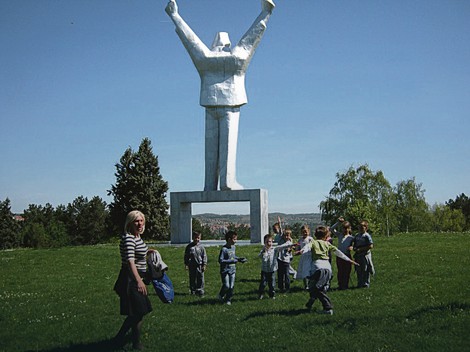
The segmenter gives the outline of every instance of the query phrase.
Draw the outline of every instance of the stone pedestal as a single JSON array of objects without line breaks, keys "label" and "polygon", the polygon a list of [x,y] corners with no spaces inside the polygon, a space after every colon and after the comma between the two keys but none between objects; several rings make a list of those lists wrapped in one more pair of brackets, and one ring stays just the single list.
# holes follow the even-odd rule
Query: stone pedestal
[{"label": "stone pedestal", "polygon": [[181,192],[170,192],[170,199],[171,225],[171,243],[178,244],[191,242],[192,226],[192,203],[232,202],[250,202],[250,239],[251,243],[261,243],[264,235],[269,233],[268,214],[268,201],[267,190],[261,189],[245,189],[247,190],[223,191],[203,191]]}]

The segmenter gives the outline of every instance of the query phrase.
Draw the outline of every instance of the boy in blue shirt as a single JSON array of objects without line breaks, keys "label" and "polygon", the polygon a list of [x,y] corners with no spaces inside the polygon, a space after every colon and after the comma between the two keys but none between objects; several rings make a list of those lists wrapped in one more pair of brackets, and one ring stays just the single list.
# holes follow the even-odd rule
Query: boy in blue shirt
[{"label": "boy in blue shirt", "polygon": [[237,257],[235,253],[235,245],[237,241],[237,232],[230,230],[225,235],[226,244],[221,248],[218,261],[220,265],[220,272],[222,284],[219,294],[219,299],[224,303],[230,306],[233,295],[235,279],[236,267],[236,262],[245,263],[248,259],[241,257]]}]

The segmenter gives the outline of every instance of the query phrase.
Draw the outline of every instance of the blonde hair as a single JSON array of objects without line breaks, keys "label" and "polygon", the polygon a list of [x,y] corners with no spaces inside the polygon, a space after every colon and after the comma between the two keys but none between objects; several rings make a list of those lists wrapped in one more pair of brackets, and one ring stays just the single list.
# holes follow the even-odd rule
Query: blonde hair
[{"label": "blonde hair", "polygon": [[125,223],[124,228],[124,233],[128,233],[129,231],[130,226],[139,216],[142,217],[144,224],[144,228],[143,226],[142,234],[145,230],[145,217],[143,213],[138,210],[133,210],[127,214]]}]

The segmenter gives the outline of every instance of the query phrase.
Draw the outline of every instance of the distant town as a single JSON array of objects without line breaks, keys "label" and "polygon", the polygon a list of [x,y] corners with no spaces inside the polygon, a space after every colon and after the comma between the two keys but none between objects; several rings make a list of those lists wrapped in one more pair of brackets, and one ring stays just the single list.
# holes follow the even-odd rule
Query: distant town
[{"label": "distant town", "polygon": [[[201,224],[202,226],[206,226],[210,229],[211,233],[223,233],[231,225],[237,228],[240,227],[250,227],[250,218],[249,214],[241,215],[204,213],[202,214],[193,215],[193,218],[197,219]],[[317,213],[286,214],[283,213],[271,213],[268,215],[270,231],[272,225],[278,221],[279,217],[283,228],[290,227],[306,224],[313,228],[322,223],[321,218],[321,214]]]}]

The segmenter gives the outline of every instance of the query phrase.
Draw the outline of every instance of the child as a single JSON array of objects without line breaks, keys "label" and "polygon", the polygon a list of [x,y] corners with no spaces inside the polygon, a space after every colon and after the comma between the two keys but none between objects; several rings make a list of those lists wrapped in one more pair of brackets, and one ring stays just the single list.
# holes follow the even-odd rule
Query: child
[{"label": "child", "polygon": [[310,229],[308,225],[302,225],[301,230],[302,237],[299,241],[296,248],[297,251],[296,254],[302,254],[298,264],[297,274],[296,279],[303,279],[304,287],[307,291],[309,289],[307,277],[310,275],[311,265],[311,256],[309,252],[310,251],[311,243],[313,239],[310,235]]},{"label": "child", "polygon": [[231,305],[231,300],[233,295],[235,279],[236,267],[236,262],[245,263],[248,259],[240,257],[237,257],[235,253],[235,245],[237,241],[237,232],[230,230],[225,235],[226,244],[221,248],[218,261],[220,265],[220,272],[222,284],[219,294],[219,300],[226,303],[227,305]]},{"label": "child", "polygon": [[282,237],[282,230],[280,217],[278,217],[278,222],[274,223],[272,227],[272,228],[274,235],[274,242],[279,243]]},{"label": "child", "polygon": [[292,254],[292,248],[293,244],[291,236],[292,232],[290,229],[286,229],[283,233],[281,240],[279,242],[279,246],[284,246],[278,250],[277,258],[278,270],[278,287],[281,292],[285,292],[290,290],[290,278],[289,274],[291,266]]},{"label": "child", "polygon": [[362,220],[359,226],[359,233],[355,235],[353,242],[353,248],[355,252],[354,259],[359,263],[359,267],[356,268],[357,280],[358,280],[357,287],[360,288],[368,288],[370,285],[370,274],[374,275],[375,271],[374,266],[372,261],[371,250],[373,247],[373,243],[372,238],[368,232],[368,221]]},{"label": "child", "polygon": [[192,242],[186,246],[185,250],[184,259],[185,266],[189,271],[189,282],[190,290],[191,294],[195,294],[201,297],[204,295],[204,273],[206,269],[207,263],[207,256],[206,251],[204,247],[200,242],[201,238],[201,234],[197,232],[192,232]]},{"label": "child", "polygon": [[[344,218],[340,217],[336,223],[330,229],[333,233],[338,239],[338,249],[349,258],[351,258],[352,243],[354,238],[351,234],[352,232],[351,225],[348,221],[344,221]],[[337,271],[338,269],[337,275],[339,290],[344,290],[349,288],[349,281],[352,267],[350,262],[348,262],[337,257],[336,259]],[[336,230],[340,223],[342,224],[342,231]]]},{"label": "child", "polygon": [[325,314],[332,315],[333,313],[331,301],[327,295],[328,288],[332,273],[331,269],[331,265],[329,261],[329,253],[332,252],[338,257],[357,265],[359,265],[345,255],[325,239],[328,237],[329,232],[328,228],[324,226],[318,226],[315,231],[315,238],[311,243],[312,272],[309,278],[309,288],[310,298],[306,305],[307,309],[311,309],[316,299],[319,299],[323,307],[323,311],[318,312],[321,314]]},{"label": "child", "polygon": [[270,298],[275,299],[275,272],[278,268],[278,263],[276,258],[279,251],[285,248],[292,246],[292,242],[286,242],[283,244],[273,248],[273,236],[269,234],[264,236],[264,247],[260,252],[258,256],[262,259],[261,266],[261,278],[259,288],[259,299],[262,299],[266,285],[268,285],[269,295]]}]

